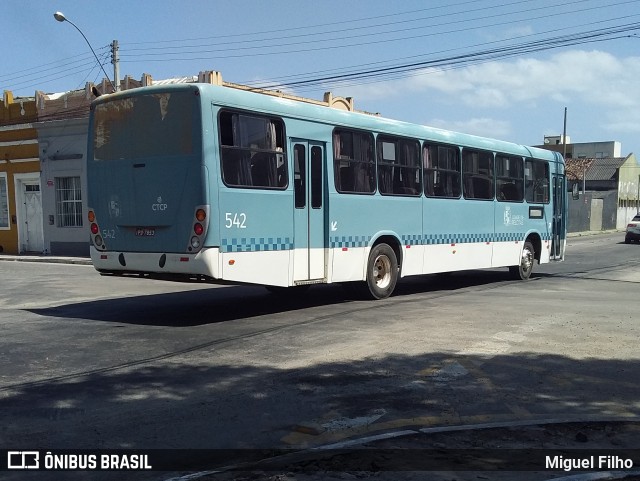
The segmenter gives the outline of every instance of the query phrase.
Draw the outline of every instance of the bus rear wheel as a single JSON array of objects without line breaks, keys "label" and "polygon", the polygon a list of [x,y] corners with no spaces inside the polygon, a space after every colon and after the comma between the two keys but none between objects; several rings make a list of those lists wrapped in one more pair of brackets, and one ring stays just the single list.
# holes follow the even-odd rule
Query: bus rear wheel
[{"label": "bus rear wheel", "polygon": [[373,247],[369,255],[367,266],[367,273],[366,280],[370,296],[374,299],[383,299],[388,297],[394,292],[398,277],[398,263],[396,255],[393,249],[388,244],[382,243]]},{"label": "bus rear wheel", "polygon": [[526,241],[523,248],[519,266],[511,266],[509,269],[511,275],[513,279],[525,280],[529,279],[532,272],[535,259],[535,251],[532,242]]}]

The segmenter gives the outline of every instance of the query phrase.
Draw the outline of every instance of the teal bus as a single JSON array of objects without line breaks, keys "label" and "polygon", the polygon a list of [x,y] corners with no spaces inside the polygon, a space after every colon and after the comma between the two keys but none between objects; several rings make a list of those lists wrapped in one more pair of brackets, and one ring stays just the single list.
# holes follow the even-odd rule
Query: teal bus
[{"label": "teal bus", "polygon": [[223,86],[196,83],[145,87],[98,97],[91,105],[88,148],[88,185],[91,258],[96,269],[103,274],[134,274],[157,278],[184,278],[220,283],[262,284],[274,292],[313,284],[358,283],[372,299],[391,296],[400,277],[505,266],[517,279],[528,279],[535,265],[564,259],[567,201],[564,160],[558,153],[517,144],[453,132],[287,98]]}]

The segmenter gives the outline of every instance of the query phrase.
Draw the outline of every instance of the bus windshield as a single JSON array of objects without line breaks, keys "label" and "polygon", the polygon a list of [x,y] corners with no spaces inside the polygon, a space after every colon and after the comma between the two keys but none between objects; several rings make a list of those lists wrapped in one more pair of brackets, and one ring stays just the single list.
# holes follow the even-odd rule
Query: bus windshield
[{"label": "bus windshield", "polygon": [[170,92],[116,99],[95,105],[93,131],[93,160],[104,160],[133,159],[191,155],[194,150],[194,130],[200,125],[194,125],[197,121],[195,115],[198,97],[191,91]]}]

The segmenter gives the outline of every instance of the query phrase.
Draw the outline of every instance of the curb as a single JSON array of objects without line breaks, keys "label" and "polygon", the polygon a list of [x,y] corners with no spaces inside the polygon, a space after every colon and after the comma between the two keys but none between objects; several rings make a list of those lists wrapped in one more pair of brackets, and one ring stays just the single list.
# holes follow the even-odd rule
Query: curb
[{"label": "curb", "polygon": [[567,233],[567,238],[585,237],[590,236],[602,235],[607,234],[612,234],[623,233],[626,231],[623,229],[609,229],[611,230],[591,231],[573,232]]},{"label": "curb", "polygon": [[620,471],[611,471],[596,473],[590,473],[578,474],[565,477],[553,478],[547,481],[585,481],[608,480],[623,479],[629,476],[633,476],[640,475],[640,471],[635,470],[633,471],[622,472]]},{"label": "curb", "polygon": [[[495,422],[467,425],[459,425],[435,427],[427,427],[395,431],[346,440],[300,450],[298,454],[312,453],[326,450],[347,448],[381,440],[385,440],[420,434],[465,431],[463,430],[476,431],[487,429],[498,428],[542,426],[551,424],[613,422],[639,422],[640,418],[612,417],[575,418],[553,418],[537,420],[524,420],[500,422]],[[640,471],[634,470],[632,471],[605,471],[577,474],[559,478],[553,477],[540,481],[589,481],[622,479],[634,475],[640,475]],[[196,480],[205,476],[220,474],[240,468],[250,469],[250,467],[243,464],[235,464],[221,467],[211,470],[197,472],[169,478],[162,481],[187,481]]]},{"label": "curb", "polygon": [[22,256],[0,255],[0,261],[19,262],[46,263],[68,264],[75,265],[92,265],[91,258],[62,257],[48,256]]}]

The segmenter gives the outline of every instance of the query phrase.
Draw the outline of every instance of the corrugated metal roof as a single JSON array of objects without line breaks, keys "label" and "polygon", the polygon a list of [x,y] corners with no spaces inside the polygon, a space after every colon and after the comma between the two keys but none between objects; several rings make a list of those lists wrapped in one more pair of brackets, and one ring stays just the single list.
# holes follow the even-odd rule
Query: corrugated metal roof
[{"label": "corrugated metal roof", "polygon": [[585,170],[589,170],[591,166],[595,159],[579,159],[567,158],[565,161],[565,169],[566,175],[568,180],[583,180],[583,173]]},{"label": "corrugated metal roof", "polygon": [[189,83],[193,83],[198,81],[198,76],[186,76],[184,77],[178,77],[160,80],[153,80],[151,85],[167,85],[176,84]]},{"label": "corrugated metal roof", "polygon": [[615,179],[619,169],[627,159],[627,157],[618,157],[614,158],[580,159],[566,159],[566,170],[567,178],[571,180],[582,180],[584,175],[586,181],[605,181]]}]

